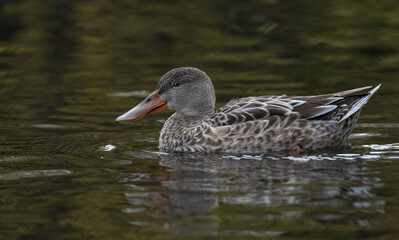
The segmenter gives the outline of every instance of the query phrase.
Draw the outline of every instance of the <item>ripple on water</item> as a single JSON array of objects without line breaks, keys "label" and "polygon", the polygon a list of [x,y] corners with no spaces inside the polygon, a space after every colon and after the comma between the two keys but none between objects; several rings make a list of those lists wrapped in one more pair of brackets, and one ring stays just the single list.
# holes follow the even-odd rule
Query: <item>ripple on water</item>
[{"label": "ripple on water", "polygon": [[32,127],[44,129],[62,129],[67,127],[65,126],[54,124],[34,124],[30,126],[32,126]]},{"label": "ripple on water", "polygon": [[135,91],[119,92],[105,94],[109,97],[147,97],[150,93],[150,92],[145,90],[141,90],[139,91]]},{"label": "ripple on water", "polygon": [[127,155],[135,158],[142,159],[148,159],[159,158],[164,155],[167,155],[167,153],[160,152],[158,151],[154,151],[143,150],[139,151],[130,151],[126,152]]},{"label": "ripple on water", "polygon": [[148,209],[146,208],[126,208],[121,210],[123,211],[121,212],[128,213],[137,213],[144,212]]},{"label": "ripple on water", "polygon": [[399,128],[399,123],[367,123],[359,124],[361,123],[357,124],[356,123],[356,127],[367,128],[378,128],[376,129],[381,128]]},{"label": "ripple on water", "polygon": [[35,170],[17,171],[8,173],[0,174],[0,180],[16,180],[24,178],[30,178],[47,177],[60,176],[67,175],[71,175],[71,171],[67,170],[59,169],[56,169],[52,170]]},{"label": "ripple on water", "polygon": [[365,138],[372,137],[381,136],[381,134],[377,133],[352,133],[351,135],[350,133],[349,139],[356,139]]},{"label": "ripple on water", "polygon": [[272,156],[256,155],[244,155],[240,156],[228,155],[221,156],[222,159],[241,160],[255,160],[260,161],[268,159],[269,160],[279,160],[284,159],[292,161],[301,162],[315,161],[336,160],[355,160],[361,155],[359,154],[349,154],[344,153],[344,154],[327,155],[321,154],[317,155],[289,156],[276,157]]},{"label": "ripple on water", "polygon": [[220,157],[224,159],[241,160],[245,159],[252,160],[260,160],[264,159],[264,155],[244,155],[240,156],[230,155],[225,155]]},{"label": "ripple on water", "polygon": [[8,157],[0,158],[0,163],[3,162],[22,162],[32,160],[38,159],[38,157],[32,156],[10,156]]},{"label": "ripple on water", "polygon": [[104,160],[109,161],[110,164],[118,166],[125,166],[132,165],[133,163],[133,161],[129,160],[120,159],[110,158],[102,156],[100,158]]},{"label": "ripple on water", "polygon": [[259,231],[241,230],[227,230],[225,231],[218,231],[218,234],[216,235],[225,236],[231,236],[246,237],[250,236],[259,237],[275,237],[280,235],[284,232],[280,231]]},{"label": "ripple on water", "polygon": [[374,155],[366,154],[359,157],[359,158],[367,160],[372,161],[376,160],[381,159],[381,155]]},{"label": "ripple on water", "polygon": [[373,150],[398,150],[399,148],[399,143],[393,143],[389,144],[382,144],[384,145],[379,144],[363,145],[362,146],[362,147],[369,148]]}]

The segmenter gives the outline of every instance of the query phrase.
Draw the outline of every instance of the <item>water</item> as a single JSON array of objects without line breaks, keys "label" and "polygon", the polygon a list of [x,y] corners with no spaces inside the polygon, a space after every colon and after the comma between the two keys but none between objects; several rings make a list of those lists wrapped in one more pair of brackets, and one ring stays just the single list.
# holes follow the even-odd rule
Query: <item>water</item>
[{"label": "water", "polygon": [[[399,90],[399,62],[398,45],[399,4],[388,1],[244,1],[122,1],[28,0],[6,1],[0,3],[0,239],[332,239],[399,239],[399,197],[399,120],[397,94]],[[172,112],[165,111],[136,123],[114,125],[115,118],[138,103],[153,90],[158,79],[168,70],[180,66],[195,66],[207,72],[213,80],[217,94],[217,105],[221,106],[234,97],[255,95],[288,94],[306,95],[319,94],[382,83],[382,87],[366,106],[346,148],[339,151],[323,151],[294,156],[284,155],[197,155],[165,154],[158,151],[157,140],[163,123]]]}]

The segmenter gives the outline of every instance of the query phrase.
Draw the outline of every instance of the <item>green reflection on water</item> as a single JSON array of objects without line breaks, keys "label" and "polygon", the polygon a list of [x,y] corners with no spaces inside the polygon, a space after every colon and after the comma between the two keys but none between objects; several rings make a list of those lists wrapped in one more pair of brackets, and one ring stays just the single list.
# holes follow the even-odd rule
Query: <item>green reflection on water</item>
[{"label": "green reflection on water", "polygon": [[[395,238],[398,219],[397,148],[386,144],[398,143],[398,126],[386,127],[383,123],[399,123],[397,92],[398,92],[399,4],[391,1],[291,1],[265,0],[239,1],[142,1],[138,0],[94,1],[59,0],[55,1],[5,0],[0,2],[0,152],[1,216],[0,239],[80,239],[85,238],[108,239],[174,239],[178,234],[189,239],[204,236],[210,238],[275,237],[283,239],[336,239]],[[308,165],[300,164],[290,169],[293,183],[282,177],[276,169],[265,173],[271,181],[262,176],[242,177],[237,169],[248,175],[268,169],[268,164],[253,168],[258,162],[240,163],[228,173],[222,170],[238,161],[217,161],[212,169],[205,168],[213,162],[199,162],[202,172],[191,166],[179,171],[179,165],[160,167],[159,160],[168,163],[163,155],[157,153],[157,139],[162,123],[171,113],[166,111],[134,124],[114,125],[114,118],[141,101],[142,96],[120,97],[121,93],[153,89],[158,79],[168,70],[180,66],[195,66],[207,72],[214,81],[219,107],[233,97],[272,94],[318,94],[383,83],[382,87],[362,112],[359,123],[378,123],[372,127],[359,126],[355,133],[371,133],[371,137],[351,139],[351,153],[363,154],[351,164],[345,163],[324,167],[329,171],[338,171],[338,177],[327,173],[307,178],[316,168],[301,172]],[[255,205],[256,201],[268,196],[274,198],[275,194],[260,194],[266,185],[278,192],[291,187],[297,189],[288,195],[300,201]],[[331,196],[322,194],[324,189],[354,190],[358,186],[370,191],[371,197],[362,200],[363,195],[346,193]],[[181,205],[180,198],[188,202],[199,198],[204,202],[185,206],[206,208],[195,213],[176,211]],[[379,144],[390,149],[380,154],[368,154],[370,150],[362,145]],[[228,197],[237,198],[259,194],[258,198],[249,198],[248,204],[233,204]],[[326,200],[344,205],[315,205],[319,191]],[[332,182],[319,184],[325,178]],[[256,185],[255,189],[244,187]]]}]

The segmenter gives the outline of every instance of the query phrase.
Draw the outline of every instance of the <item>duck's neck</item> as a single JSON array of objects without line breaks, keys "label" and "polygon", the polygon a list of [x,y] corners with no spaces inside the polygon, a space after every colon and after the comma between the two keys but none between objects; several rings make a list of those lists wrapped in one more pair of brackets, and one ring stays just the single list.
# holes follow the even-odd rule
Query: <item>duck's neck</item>
[{"label": "duck's neck", "polygon": [[214,112],[215,104],[215,97],[209,97],[207,93],[201,100],[197,99],[192,101],[188,101],[184,108],[178,110],[174,115],[175,115],[182,118],[188,118],[186,119],[193,117],[198,118],[205,117],[210,115]]}]

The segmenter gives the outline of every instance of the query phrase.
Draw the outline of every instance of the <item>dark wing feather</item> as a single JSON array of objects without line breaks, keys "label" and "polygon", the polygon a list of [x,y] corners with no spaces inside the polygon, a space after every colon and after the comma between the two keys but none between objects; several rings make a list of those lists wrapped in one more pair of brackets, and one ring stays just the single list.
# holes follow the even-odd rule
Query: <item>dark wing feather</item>
[{"label": "dark wing feather", "polygon": [[315,119],[332,120],[336,120],[337,111],[341,111],[354,103],[369,93],[359,94],[361,92],[372,87],[368,86],[366,87],[358,88],[335,93],[329,94],[320,95],[312,96],[293,96],[289,98],[305,101],[305,103],[297,107],[295,107],[293,111],[298,112],[301,116],[302,119]]}]

